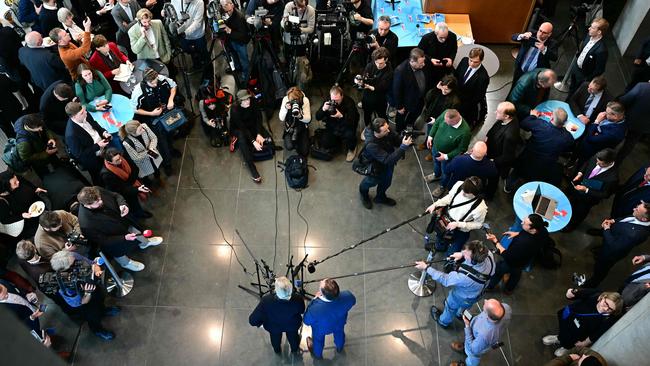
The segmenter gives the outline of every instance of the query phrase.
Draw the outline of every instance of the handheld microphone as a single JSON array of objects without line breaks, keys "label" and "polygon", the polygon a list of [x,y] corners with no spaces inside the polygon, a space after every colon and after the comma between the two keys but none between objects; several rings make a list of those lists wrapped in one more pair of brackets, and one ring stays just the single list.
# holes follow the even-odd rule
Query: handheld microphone
[{"label": "handheld microphone", "polygon": [[316,271],[314,262],[310,262],[307,266],[308,272],[310,273],[314,273]]}]

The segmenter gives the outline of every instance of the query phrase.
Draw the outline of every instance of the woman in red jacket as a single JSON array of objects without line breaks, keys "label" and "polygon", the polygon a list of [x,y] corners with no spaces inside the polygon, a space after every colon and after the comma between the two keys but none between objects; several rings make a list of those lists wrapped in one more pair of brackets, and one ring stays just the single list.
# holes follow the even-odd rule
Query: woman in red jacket
[{"label": "woman in red jacket", "polygon": [[95,50],[90,59],[90,63],[93,67],[104,75],[111,85],[113,91],[119,93],[124,93],[120,87],[119,82],[114,80],[114,76],[118,74],[119,70],[120,64],[125,63],[129,66],[131,64],[127,56],[121,52],[115,43],[109,41],[102,35],[97,34],[93,39],[92,45]]}]

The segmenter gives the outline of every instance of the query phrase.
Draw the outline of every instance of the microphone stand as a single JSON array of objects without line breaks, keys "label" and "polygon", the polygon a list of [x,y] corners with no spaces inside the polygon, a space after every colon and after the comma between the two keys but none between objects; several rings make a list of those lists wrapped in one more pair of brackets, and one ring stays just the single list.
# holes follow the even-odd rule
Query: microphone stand
[{"label": "microphone stand", "polygon": [[[253,260],[256,270],[257,282],[252,282],[249,284],[257,288],[257,292],[249,288],[245,287],[241,285],[238,285],[239,288],[247,292],[260,297],[261,298],[264,294],[272,292],[272,285],[275,278],[273,271],[267,264],[264,260],[261,260],[262,265],[260,265],[260,261],[258,261],[249,247],[243,239],[240,234],[238,230],[234,230],[242,242],[247,251]],[[262,284],[262,277],[266,283],[267,284]],[[262,274],[260,274],[260,266],[262,269]]]},{"label": "microphone stand", "polygon": [[293,266],[293,255],[291,255],[289,262],[287,265],[286,277],[290,277],[288,276],[291,275],[291,280],[293,285],[297,292],[301,294],[304,297],[313,298],[314,295],[306,291],[303,286],[304,282],[304,272],[306,265],[308,254],[305,254],[304,258],[297,265]]},{"label": "microphone stand", "polygon": [[[355,272],[350,274],[342,275],[334,277],[327,277],[319,279],[307,281],[303,282],[303,284],[314,283],[319,282],[325,279],[339,279],[357,276],[388,271],[406,268],[413,267],[415,263],[411,262],[411,263],[377,269],[360,272]],[[448,259],[441,259],[443,260],[431,261],[426,261],[424,262],[430,265],[432,264],[446,262]]]}]

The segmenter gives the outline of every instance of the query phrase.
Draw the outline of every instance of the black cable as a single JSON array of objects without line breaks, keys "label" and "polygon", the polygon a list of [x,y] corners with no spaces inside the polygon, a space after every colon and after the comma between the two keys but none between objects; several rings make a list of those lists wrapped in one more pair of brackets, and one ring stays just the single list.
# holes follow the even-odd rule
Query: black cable
[{"label": "black cable", "polygon": [[300,190],[300,195],[297,207],[297,212],[298,216],[302,219],[306,226],[306,230],[303,242],[303,248],[306,255],[307,250],[306,249],[306,240],[308,236],[309,230],[309,224],[305,217],[301,214],[300,209],[301,202],[303,197],[302,190]]},{"label": "black cable", "polygon": [[[274,245],[273,266],[273,270],[275,271],[277,251],[278,226],[278,218],[279,214],[278,207],[278,184],[277,180],[278,178],[277,173],[277,169],[274,169],[275,173],[275,224]],[[275,152],[273,155],[274,167],[277,166],[277,158]],[[267,124],[270,130],[270,125],[267,119]],[[271,131],[268,132],[272,134]]]},{"label": "black cable", "polygon": [[210,204],[214,221],[218,228],[224,241],[231,249],[234,255],[237,262],[242,268],[244,272],[250,276],[254,275],[248,271],[240,260],[233,246],[226,238],[223,230],[217,219],[215,207],[212,201],[206,193],[205,193],[196,176],[195,167],[195,161],[191,149],[188,144],[188,150],[190,158],[192,162],[192,176],[195,183],[198,187],[200,192],[207,200]]}]

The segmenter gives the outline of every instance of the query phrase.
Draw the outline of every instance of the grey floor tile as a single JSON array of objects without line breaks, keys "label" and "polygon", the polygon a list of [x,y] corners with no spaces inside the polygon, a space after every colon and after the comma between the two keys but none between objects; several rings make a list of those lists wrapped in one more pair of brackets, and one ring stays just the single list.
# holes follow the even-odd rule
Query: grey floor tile
[{"label": "grey floor tile", "polygon": [[239,187],[241,164],[241,160],[239,152],[233,153],[229,152],[228,147],[214,148],[210,145],[207,138],[193,138],[187,140],[187,144],[184,159],[180,183],[180,188],[198,188],[199,186],[210,189],[236,189]]},{"label": "grey floor tile", "polygon": [[211,199],[214,210],[210,203],[203,195],[199,189],[180,189],[176,201],[173,220],[171,227],[169,241],[178,245],[193,244],[223,244],[224,240],[222,234],[214,220],[214,213],[222,229],[226,239],[231,243],[234,235],[237,190],[206,190],[202,191]]},{"label": "grey floor tile", "polygon": [[432,359],[435,355],[426,347],[420,334],[420,330],[414,314],[387,312],[370,312],[366,313],[367,351],[367,365],[437,365],[437,359]]},{"label": "grey floor tile", "polygon": [[[121,305],[132,305],[155,306],[156,304],[159,288],[161,280],[161,276],[166,249],[170,244],[164,243],[158,246],[136,251],[130,254],[129,257],[145,264],[145,268],[142,272],[132,273],[134,280],[134,286],[131,292],[127,296],[114,300]],[[123,271],[117,263],[114,263],[114,268]]]}]

